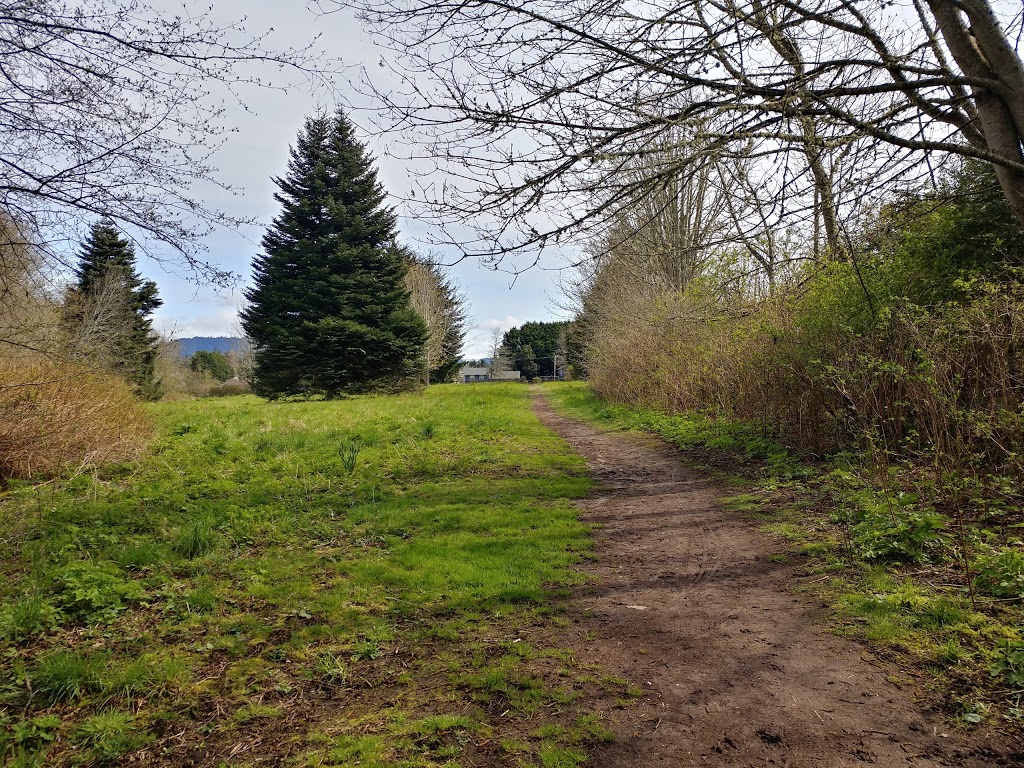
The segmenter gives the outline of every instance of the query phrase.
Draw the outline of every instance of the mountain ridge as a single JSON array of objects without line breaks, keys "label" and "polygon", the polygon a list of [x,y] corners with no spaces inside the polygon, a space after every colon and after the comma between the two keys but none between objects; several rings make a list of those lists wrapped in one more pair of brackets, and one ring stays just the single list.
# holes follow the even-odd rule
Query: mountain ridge
[{"label": "mountain ridge", "polygon": [[183,357],[190,357],[199,351],[214,351],[225,353],[241,351],[247,343],[246,339],[240,337],[220,336],[213,337],[197,336],[174,340],[179,345],[179,354]]}]

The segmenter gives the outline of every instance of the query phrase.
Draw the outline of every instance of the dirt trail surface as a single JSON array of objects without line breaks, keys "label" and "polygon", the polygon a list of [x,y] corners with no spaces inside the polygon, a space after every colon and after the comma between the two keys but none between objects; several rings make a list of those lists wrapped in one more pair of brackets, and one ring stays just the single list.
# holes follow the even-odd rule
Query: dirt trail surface
[{"label": "dirt trail surface", "polygon": [[772,562],[767,557],[779,549],[753,523],[718,507],[713,485],[683,465],[677,453],[657,439],[611,433],[562,417],[540,396],[534,404],[539,418],[586,458],[599,487],[582,505],[584,521],[601,525],[595,533],[595,560],[584,569],[594,581],[575,602],[580,655],[645,688],[642,702],[619,713],[617,740],[592,760],[598,768],[674,766],[893,766],[979,766],[1020,765],[1023,758],[953,730],[885,678],[894,671],[860,646],[822,631],[820,606],[793,594],[790,588],[802,578],[794,566]]}]

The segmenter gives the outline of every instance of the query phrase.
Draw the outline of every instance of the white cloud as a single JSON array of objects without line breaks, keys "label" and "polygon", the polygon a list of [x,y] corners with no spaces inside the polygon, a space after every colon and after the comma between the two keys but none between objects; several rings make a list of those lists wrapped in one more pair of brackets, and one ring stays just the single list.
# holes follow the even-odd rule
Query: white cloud
[{"label": "white cloud", "polygon": [[463,355],[467,359],[477,359],[490,356],[491,350],[491,341],[493,330],[497,329],[503,332],[523,324],[521,319],[513,315],[507,315],[502,319],[490,319],[481,322],[467,334]]},{"label": "white cloud", "polygon": [[523,321],[517,317],[511,315],[507,315],[504,319],[499,320],[495,319],[484,321],[478,325],[478,329],[482,329],[488,333],[497,327],[504,332],[512,328],[522,325]]},{"label": "white cloud", "polygon": [[158,317],[156,327],[161,334],[177,338],[187,338],[197,336],[237,336],[240,332],[238,328],[238,304],[193,316],[186,321],[176,320],[164,317]]}]

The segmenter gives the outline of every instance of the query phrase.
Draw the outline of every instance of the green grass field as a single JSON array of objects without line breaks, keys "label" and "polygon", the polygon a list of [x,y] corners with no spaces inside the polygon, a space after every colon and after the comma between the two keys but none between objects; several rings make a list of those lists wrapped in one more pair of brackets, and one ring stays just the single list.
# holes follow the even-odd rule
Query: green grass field
[{"label": "green grass field", "polygon": [[11,487],[0,500],[0,762],[10,766],[279,764],[299,766],[579,765],[591,745],[610,736],[588,709],[596,698],[629,698],[625,682],[602,677],[558,644],[565,633],[557,602],[580,577],[572,569],[590,542],[570,503],[589,489],[582,461],[532,416],[527,388],[521,385],[445,386],[417,394],[321,402],[268,404],[250,396],[154,405],[162,429],[147,458],[137,465],[109,466],[49,485]]}]

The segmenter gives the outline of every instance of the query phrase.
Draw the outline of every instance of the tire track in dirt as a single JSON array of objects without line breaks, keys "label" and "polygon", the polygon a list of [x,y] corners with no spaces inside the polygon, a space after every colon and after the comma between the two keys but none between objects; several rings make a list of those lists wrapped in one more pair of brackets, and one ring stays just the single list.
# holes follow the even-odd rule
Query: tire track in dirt
[{"label": "tire track in dirt", "polygon": [[862,766],[1004,766],[1024,764],[1024,755],[954,730],[886,679],[894,670],[855,644],[822,631],[820,607],[789,592],[800,577],[793,566],[767,560],[776,547],[751,522],[718,506],[712,483],[684,467],[677,453],[658,439],[607,432],[559,415],[542,396],[535,398],[536,415],[586,459],[599,488],[580,504],[585,522],[601,526],[595,532],[595,560],[583,569],[592,580],[571,605],[580,658],[643,686],[645,694],[638,705],[606,713],[616,725],[617,741],[598,752],[591,763],[602,768],[676,766],[784,766],[795,768]]}]

